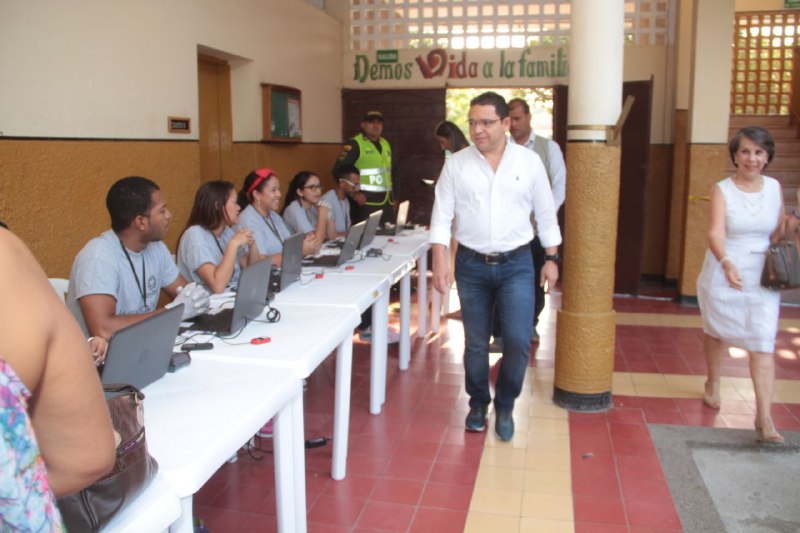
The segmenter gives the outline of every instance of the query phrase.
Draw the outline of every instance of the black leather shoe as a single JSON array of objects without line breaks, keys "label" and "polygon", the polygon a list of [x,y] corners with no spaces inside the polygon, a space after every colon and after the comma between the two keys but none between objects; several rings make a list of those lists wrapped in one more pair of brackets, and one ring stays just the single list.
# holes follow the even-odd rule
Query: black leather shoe
[{"label": "black leather shoe", "polygon": [[495,430],[498,437],[501,441],[510,441],[513,437],[515,427],[511,410],[498,410],[496,415]]},{"label": "black leather shoe", "polygon": [[472,407],[469,412],[466,418],[465,425],[466,430],[472,432],[484,432],[486,425],[486,421],[487,407],[483,406],[481,407]]}]

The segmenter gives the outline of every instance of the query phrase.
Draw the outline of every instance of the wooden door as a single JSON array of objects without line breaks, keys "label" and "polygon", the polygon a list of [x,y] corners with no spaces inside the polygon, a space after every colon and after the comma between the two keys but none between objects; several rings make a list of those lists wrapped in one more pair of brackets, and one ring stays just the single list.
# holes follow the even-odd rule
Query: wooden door
[{"label": "wooden door", "polygon": [[435,191],[420,180],[437,177],[444,163],[444,155],[434,135],[435,126],[446,116],[446,89],[405,90],[362,90],[344,89],[342,93],[343,128],[342,137],[344,141],[359,133],[361,118],[367,111],[378,110],[384,115],[384,136],[392,146],[393,160],[393,184],[396,200],[410,200],[409,221],[422,224],[429,224]]},{"label": "wooden door", "polygon": [[628,294],[638,294],[644,255],[646,194],[650,147],[650,128],[652,80],[623,82],[623,102],[628,95],[633,95],[636,99],[622,130],[622,140],[621,167],[615,276],[615,293]]},{"label": "wooden door", "polygon": [[232,165],[232,123],[230,77],[230,69],[227,62],[201,54],[198,58],[198,82],[200,175],[202,182],[217,179],[231,179]]}]

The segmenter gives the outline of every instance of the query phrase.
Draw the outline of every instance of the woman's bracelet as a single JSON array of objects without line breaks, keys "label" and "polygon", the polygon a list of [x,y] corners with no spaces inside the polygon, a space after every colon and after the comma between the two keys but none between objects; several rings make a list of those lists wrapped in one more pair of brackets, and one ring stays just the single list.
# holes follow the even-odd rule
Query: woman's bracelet
[{"label": "woman's bracelet", "polygon": [[730,260],[729,256],[725,255],[719,261],[719,262],[722,267],[725,263],[726,262],[731,262],[732,264],[731,258]]}]

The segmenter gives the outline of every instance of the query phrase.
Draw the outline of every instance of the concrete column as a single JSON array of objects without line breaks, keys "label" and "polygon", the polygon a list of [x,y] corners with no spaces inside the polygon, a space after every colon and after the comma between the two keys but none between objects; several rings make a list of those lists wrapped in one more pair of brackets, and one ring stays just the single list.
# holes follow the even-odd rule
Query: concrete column
[{"label": "concrete column", "polygon": [[616,320],[612,306],[620,176],[620,148],[609,143],[607,127],[616,124],[621,111],[624,40],[624,0],[573,0],[571,5],[570,66],[569,81],[566,209],[565,214],[565,264],[562,306],[558,313],[555,375],[554,402],[564,408],[584,411],[603,410],[611,407],[611,388],[614,358]]},{"label": "concrete column", "polygon": [[734,12],[734,0],[696,0],[693,33],[694,43],[702,42],[702,46],[693,46],[687,137],[688,143],[685,158],[686,193],[682,243],[681,266],[678,289],[682,299],[696,297],[696,283],[707,247],[707,236],[710,192],[714,183],[724,178],[725,167],[729,156],[727,147],[730,110],[731,73]]}]

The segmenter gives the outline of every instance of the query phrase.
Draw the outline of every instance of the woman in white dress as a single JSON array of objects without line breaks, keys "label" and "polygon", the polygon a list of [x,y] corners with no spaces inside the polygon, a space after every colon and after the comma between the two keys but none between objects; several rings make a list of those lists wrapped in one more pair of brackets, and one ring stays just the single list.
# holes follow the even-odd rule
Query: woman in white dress
[{"label": "woman in white dress", "polygon": [[774,140],[764,128],[746,127],[739,131],[729,143],[730,155],[737,169],[736,174],[715,184],[711,193],[710,222],[708,236],[709,247],[697,284],[698,299],[703,320],[704,348],[708,371],[703,400],[705,405],[713,409],[720,409],[720,364],[728,345],[749,351],[750,371],[756,398],[755,426],[758,440],[763,442],[782,443],[784,439],[777,431],[771,419],[771,405],[774,382],[774,346],[778,323],[780,293],[763,288],[759,283],[769,243],[783,236],[785,221],[792,230],[798,224],[794,216],[784,216],[783,195],[779,181],[761,174],[774,157]]}]

